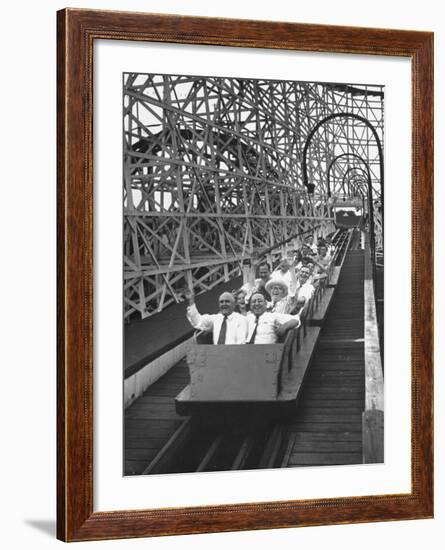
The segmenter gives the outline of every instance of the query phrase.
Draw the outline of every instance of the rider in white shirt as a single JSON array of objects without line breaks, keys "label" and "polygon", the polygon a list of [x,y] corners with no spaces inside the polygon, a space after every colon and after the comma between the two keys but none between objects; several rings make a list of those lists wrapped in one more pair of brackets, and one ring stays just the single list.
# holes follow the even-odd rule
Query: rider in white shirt
[{"label": "rider in white shirt", "polygon": [[213,333],[213,344],[242,344],[246,343],[247,331],[247,322],[246,317],[234,311],[235,305],[235,300],[232,294],[228,292],[222,293],[219,298],[219,313],[213,314],[201,314],[197,309],[195,303],[193,292],[186,292],[186,297],[188,302],[187,313],[187,317],[191,325],[197,329]]},{"label": "rider in white shirt", "polygon": [[287,330],[298,327],[300,323],[299,315],[292,315],[281,313],[266,312],[267,303],[263,295],[258,293],[251,296],[250,305],[250,311],[247,316],[248,327],[247,344],[271,344],[276,343],[279,337],[284,336]]}]

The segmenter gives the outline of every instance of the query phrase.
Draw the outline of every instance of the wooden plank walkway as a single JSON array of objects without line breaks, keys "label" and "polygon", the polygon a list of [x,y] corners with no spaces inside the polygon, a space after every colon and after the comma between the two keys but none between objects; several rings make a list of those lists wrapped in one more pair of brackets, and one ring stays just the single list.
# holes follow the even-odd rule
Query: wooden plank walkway
[{"label": "wooden plank walkway", "polygon": [[174,398],[189,382],[189,373],[185,358],[171,369],[161,378],[147,389],[144,394],[131,405],[125,412],[124,441],[125,456],[124,475],[137,475],[142,473],[149,463],[153,459],[175,431],[184,420],[184,418],[176,414]]},{"label": "wooden plank walkway", "polygon": [[362,463],[362,412],[364,408],[364,318],[363,286],[364,266],[363,251],[348,251],[338,282],[337,288],[328,312],[320,337],[315,357],[308,374],[307,382],[303,390],[302,397],[293,421],[287,427],[288,435],[292,444],[291,450],[287,454],[287,466],[302,466],[348,464]]}]

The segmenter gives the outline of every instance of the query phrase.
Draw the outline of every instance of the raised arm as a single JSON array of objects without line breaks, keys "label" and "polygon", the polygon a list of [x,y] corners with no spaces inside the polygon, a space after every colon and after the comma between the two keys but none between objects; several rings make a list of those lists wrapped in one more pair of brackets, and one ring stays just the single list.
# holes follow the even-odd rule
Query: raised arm
[{"label": "raised arm", "polygon": [[256,267],[253,256],[252,259],[243,263],[243,276],[244,280],[243,284],[241,288],[246,294],[250,295],[255,287],[255,279]]},{"label": "raised arm", "polygon": [[205,315],[200,314],[196,307],[194,293],[188,289],[185,293],[185,297],[188,304],[187,311],[187,318],[190,323],[194,328],[209,332],[213,331],[213,319],[212,315],[204,314]]},{"label": "raised arm", "polygon": [[297,286],[297,282],[296,269],[294,264],[289,265],[289,270],[291,281],[290,279],[289,293],[288,291],[289,297],[295,297]]}]

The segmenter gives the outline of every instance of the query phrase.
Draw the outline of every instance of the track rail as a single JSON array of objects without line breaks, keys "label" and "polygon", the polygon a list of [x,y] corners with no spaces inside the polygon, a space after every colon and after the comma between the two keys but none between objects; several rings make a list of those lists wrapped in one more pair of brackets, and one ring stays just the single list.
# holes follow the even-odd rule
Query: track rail
[{"label": "track rail", "polygon": [[284,429],[282,423],[271,423],[260,427],[257,421],[248,423],[234,430],[232,422],[220,427],[216,418],[213,425],[206,419],[188,418],[181,424],[158,454],[141,474],[181,473],[218,471],[281,467]]}]

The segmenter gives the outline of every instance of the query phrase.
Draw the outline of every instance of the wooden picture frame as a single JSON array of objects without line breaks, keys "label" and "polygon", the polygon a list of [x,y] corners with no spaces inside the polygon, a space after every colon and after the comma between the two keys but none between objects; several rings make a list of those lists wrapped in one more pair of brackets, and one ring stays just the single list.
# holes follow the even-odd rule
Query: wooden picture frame
[{"label": "wooden picture frame", "polygon": [[[65,541],[73,541],[185,534],[408,519],[433,517],[433,160],[433,34],[426,32],[343,27],[116,12],[65,9],[57,13],[58,51],[57,55],[58,85],[57,107],[58,179],[58,414],[57,537]],[[411,492],[402,494],[287,501],[277,501],[247,504],[108,512],[93,512],[93,162],[92,142],[93,98],[93,42],[99,40],[148,41],[355,54],[399,56],[411,59],[412,70],[412,363]]]}]

